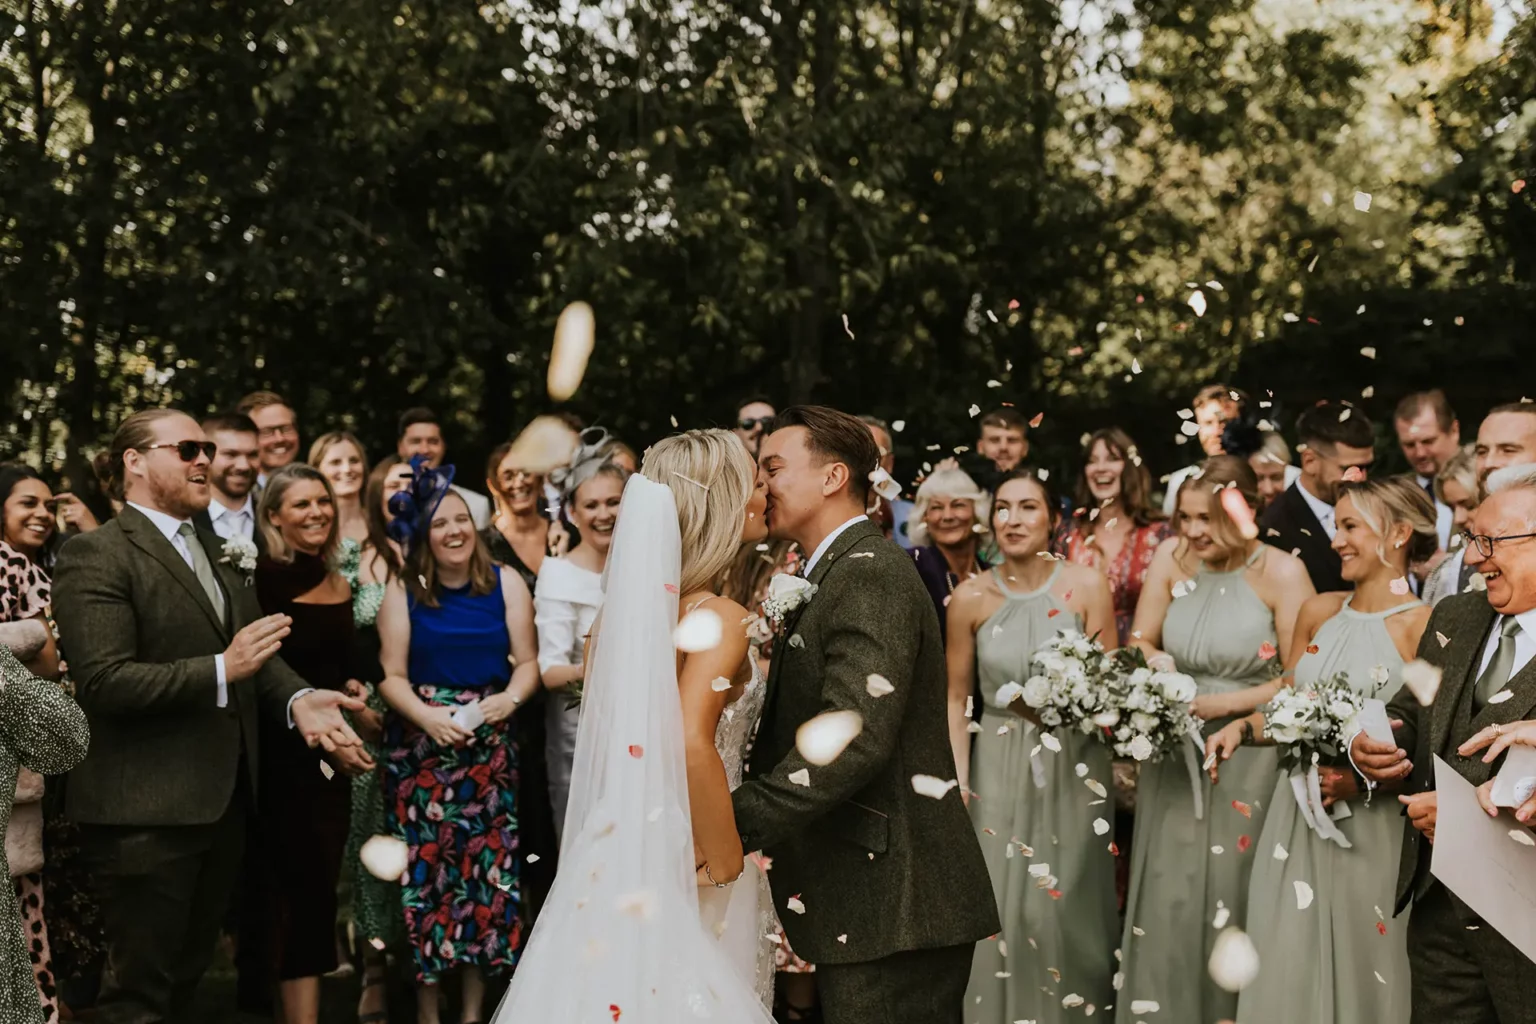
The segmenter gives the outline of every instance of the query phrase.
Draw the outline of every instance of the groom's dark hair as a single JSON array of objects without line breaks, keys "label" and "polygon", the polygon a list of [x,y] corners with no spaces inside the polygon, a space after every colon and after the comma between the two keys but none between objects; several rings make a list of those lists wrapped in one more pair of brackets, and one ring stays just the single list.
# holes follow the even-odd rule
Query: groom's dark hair
[{"label": "groom's dark hair", "polygon": [[850,471],[849,494],[866,505],[871,484],[869,477],[879,463],[879,450],[867,425],[855,416],[824,406],[795,405],[780,411],[774,420],[774,430],[797,426],[807,429],[807,448],[824,462],[835,461],[844,463]]}]

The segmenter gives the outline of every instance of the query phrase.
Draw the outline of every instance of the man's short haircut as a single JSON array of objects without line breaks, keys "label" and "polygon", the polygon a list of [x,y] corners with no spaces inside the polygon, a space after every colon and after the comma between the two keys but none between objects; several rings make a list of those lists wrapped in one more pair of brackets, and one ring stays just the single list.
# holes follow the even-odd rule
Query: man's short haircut
[{"label": "man's short haircut", "polygon": [[867,425],[855,416],[825,406],[790,406],[775,417],[774,430],[797,426],[807,429],[807,448],[824,462],[835,461],[846,464],[850,473],[849,493],[863,504],[867,504],[871,484],[870,475],[878,466],[879,450]]},{"label": "man's short haircut", "polygon": [[1323,401],[1301,413],[1297,420],[1296,429],[1298,440],[1309,448],[1321,451],[1325,454],[1340,445],[1356,448],[1373,449],[1375,441],[1374,428],[1371,422],[1360,410],[1345,402]]},{"label": "man's short haircut", "polygon": [[1394,414],[1394,419],[1398,421],[1410,421],[1416,418],[1427,408],[1433,410],[1438,428],[1443,432],[1449,432],[1458,419],[1442,389],[1436,388],[1430,390],[1410,393],[1402,398],[1397,405]]},{"label": "man's short haircut", "polygon": [[412,407],[401,414],[398,423],[397,438],[403,438],[407,432],[412,426],[426,424],[437,426],[441,432],[441,421],[431,409],[424,407]]},{"label": "man's short haircut", "polygon": [[206,418],[201,425],[205,434],[211,436],[217,433],[247,433],[258,436],[259,429],[252,419],[244,413],[233,411],[226,411],[213,414]]},{"label": "man's short haircut", "polygon": [[1027,436],[1028,430],[1028,423],[1022,414],[1014,407],[1005,406],[986,414],[980,419],[979,428],[991,427],[997,429],[1016,431],[1023,435]]}]

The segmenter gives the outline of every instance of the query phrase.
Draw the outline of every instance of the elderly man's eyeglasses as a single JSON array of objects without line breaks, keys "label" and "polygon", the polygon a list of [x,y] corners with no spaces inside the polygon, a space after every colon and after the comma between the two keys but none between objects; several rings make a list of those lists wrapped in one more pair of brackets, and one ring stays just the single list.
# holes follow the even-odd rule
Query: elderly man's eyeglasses
[{"label": "elderly man's eyeglasses", "polygon": [[1536,537],[1536,533],[1530,533],[1517,535],[1492,536],[1475,534],[1469,531],[1463,530],[1460,535],[1468,546],[1475,546],[1484,558],[1492,557],[1496,543],[1507,542]]}]

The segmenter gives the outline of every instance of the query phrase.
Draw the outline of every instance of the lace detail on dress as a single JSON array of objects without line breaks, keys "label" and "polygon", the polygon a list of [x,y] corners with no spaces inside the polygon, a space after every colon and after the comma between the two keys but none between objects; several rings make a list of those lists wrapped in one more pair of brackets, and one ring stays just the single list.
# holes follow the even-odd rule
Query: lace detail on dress
[{"label": "lace detail on dress", "polygon": [[[759,665],[757,645],[751,645],[747,657],[750,676],[740,696],[725,708],[717,726],[715,744],[725,769],[730,788],[734,791],[741,783],[746,756],[766,699],[766,679]],[[755,976],[757,993],[766,1005],[771,1005],[774,979],[773,950],[778,931],[776,914],[766,874],[750,862],[737,884],[755,884],[757,891]]]}]

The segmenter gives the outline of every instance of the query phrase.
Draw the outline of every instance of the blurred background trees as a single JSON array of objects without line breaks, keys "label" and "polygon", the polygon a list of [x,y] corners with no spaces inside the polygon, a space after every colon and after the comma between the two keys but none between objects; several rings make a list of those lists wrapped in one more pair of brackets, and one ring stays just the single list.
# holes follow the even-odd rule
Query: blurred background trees
[{"label": "blurred background trees", "polygon": [[1290,415],[1320,397],[1352,397],[1382,420],[1403,390],[1441,384],[1471,422],[1486,406],[1531,392],[1536,302],[1536,15],[1514,0],[878,0],[699,0],[691,4],[365,2],[0,0],[0,455],[45,462],[80,487],[85,463],[127,409],[173,401],[201,413],[262,385],[289,395],[309,436],[345,423],[381,451],[403,407],[426,403],[451,416],[450,443],[471,480],[483,453],[549,404],[541,386],[555,317],[577,297],[598,310],[598,350],[573,410],[643,445],[673,428],[727,420],[745,393],[830,403],[907,422],[897,444],[908,480],[933,446],[971,443],[970,407],[1010,402],[1046,417],[1036,443],[1050,462],[1072,459],[1081,432],[1113,421],[1129,429],[1159,472],[1184,464],[1174,412],[1210,378],[1274,393]]}]

